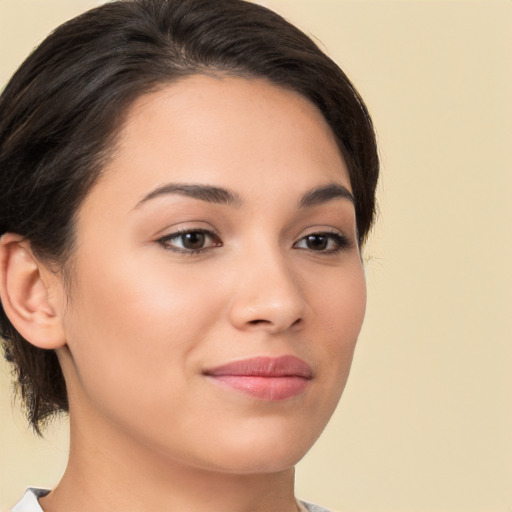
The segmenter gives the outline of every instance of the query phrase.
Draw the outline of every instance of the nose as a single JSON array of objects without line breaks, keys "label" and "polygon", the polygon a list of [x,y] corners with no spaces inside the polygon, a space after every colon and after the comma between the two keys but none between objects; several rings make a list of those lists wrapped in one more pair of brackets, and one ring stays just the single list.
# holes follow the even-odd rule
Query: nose
[{"label": "nose", "polygon": [[279,333],[292,328],[300,328],[305,321],[308,308],[300,278],[290,267],[279,254],[265,256],[260,255],[255,258],[246,258],[239,271],[235,273],[237,276],[234,293],[229,314],[231,322],[238,330],[261,330],[273,334]]}]

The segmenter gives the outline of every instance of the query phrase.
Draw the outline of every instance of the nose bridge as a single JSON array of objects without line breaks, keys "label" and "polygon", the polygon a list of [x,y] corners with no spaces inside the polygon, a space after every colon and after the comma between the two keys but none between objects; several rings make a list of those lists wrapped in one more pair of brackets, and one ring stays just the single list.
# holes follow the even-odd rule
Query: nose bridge
[{"label": "nose bridge", "polygon": [[279,244],[260,244],[240,257],[243,261],[241,272],[242,277],[238,283],[231,311],[233,323],[239,328],[261,328],[273,332],[280,332],[303,321],[307,305],[299,278]]}]

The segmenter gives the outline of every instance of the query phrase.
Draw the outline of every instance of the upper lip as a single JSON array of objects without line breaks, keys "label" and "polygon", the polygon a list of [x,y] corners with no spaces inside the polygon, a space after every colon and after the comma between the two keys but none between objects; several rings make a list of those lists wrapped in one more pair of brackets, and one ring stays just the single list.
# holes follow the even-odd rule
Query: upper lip
[{"label": "upper lip", "polygon": [[299,377],[307,379],[311,379],[313,375],[311,367],[305,362],[297,357],[290,355],[276,357],[269,357],[263,356],[234,361],[204,370],[203,374],[216,377],[223,376],[238,376],[275,377]]}]

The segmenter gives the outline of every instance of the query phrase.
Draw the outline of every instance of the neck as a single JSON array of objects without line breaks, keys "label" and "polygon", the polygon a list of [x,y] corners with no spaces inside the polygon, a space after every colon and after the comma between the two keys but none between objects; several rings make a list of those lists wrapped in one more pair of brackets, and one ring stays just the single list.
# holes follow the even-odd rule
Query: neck
[{"label": "neck", "polygon": [[204,512],[218,511],[229,512],[258,512],[262,511],[297,512],[297,507],[294,496],[294,468],[289,468],[278,472],[255,474],[235,474],[193,467],[181,463],[145,446],[139,446],[126,435],[104,425],[98,430],[88,425],[86,429],[80,428],[81,422],[75,420],[71,413],[71,440],[69,461],[65,474],[56,489],[40,501],[45,512],[68,510],[79,512],[93,510],[97,511],[136,510],[140,512],[149,512],[154,510]]}]

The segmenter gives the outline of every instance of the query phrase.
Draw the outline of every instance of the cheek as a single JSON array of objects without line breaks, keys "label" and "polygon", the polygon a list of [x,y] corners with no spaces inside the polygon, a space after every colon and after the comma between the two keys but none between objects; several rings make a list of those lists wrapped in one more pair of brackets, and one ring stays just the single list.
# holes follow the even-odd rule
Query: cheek
[{"label": "cheek", "polygon": [[[366,286],[363,267],[360,263],[355,262],[348,271],[343,272],[341,277],[327,281],[323,290],[317,290],[315,294],[315,305],[313,313],[316,319],[315,326],[310,344],[314,344],[317,356],[322,359],[323,364],[325,393],[337,401],[345,385],[349,373],[354,351],[364,318],[366,307]],[[319,339],[315,341],[315,331]]]},{"label": "cheek", "polygon": [[363,322],[366,308],[366,287],[364,271],[361,263],[354,261],[346,268],[340,269],[339,274],[322,280],[323,286],[317,286],[315,280],[310,280],[312,288],[311,295],[314,299],[314,313],[321,321],[322,328],[333,344],[341,349],[345,346],[355,344]]},{"label": "cheek", "polygon": [[[186,272],[170,272],[168,266],[156,264],[143,266],[124,261],[115,265],[103,260],[101,272],[90,272],[87,265],[81,266],[82,277],[73,294],[73,306],[66,323],[68,343],[82,388],[88,393],[90,398],[111,405],[122,396],[130,396],[130,400],[151,408],[151,401],[160,399],[154,390],[170,390],[183,385],[183,380],[178,377],[192,372],[190,355],[197,347],[204,334],[217,319],[215,291]],[[116,407],[122,406],[120,399]]]},{"label": "cheek", "polygon": [[94,327],[101,331],[106,339],[122,341],[124,347],[130,343],[143,346],[148,344],[150,338],[155,337],[152,342],[158,344],[168,344],[172,339],[178,340],[182,337],[188,338],[197,329],[215,317],[215,292],[202,282],[186,271],[173,271],[163,262],[153,262],[149,264],[128,261],[119,263],[119,259],[109,266],[105,261],[103,275],[85,271],[75,294],[77,298],[77,309],[83,319],[94,319]]}]

